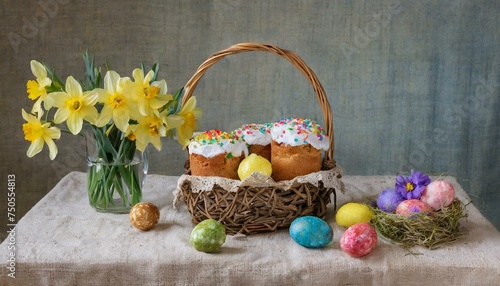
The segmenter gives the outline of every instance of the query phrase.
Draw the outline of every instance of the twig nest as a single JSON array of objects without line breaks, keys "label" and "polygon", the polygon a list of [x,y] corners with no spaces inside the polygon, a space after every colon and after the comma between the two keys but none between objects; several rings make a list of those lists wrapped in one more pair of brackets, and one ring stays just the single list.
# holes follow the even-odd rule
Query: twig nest
[{"label": "twig nest", "polygon": [[421,212],[411,216],[407,216],[385,212],[377,208],[372,208],[375,214],[371,221],[374,226],[381,236],[402,247],[409,248],[419,245],[431,249],[437,248],[439,244],[451,242],[456,240],[464,234],[459,229],[459,220],[468,215],[464,212],[465,206],[456,197],[450,206],[446,207],[434,212],[431,216]]},{"label": "twig nest", "polygon": [[132,225],[138,229],[145,231],[149,230],[156,226],[159,220],[160,214],[159,210],[154,204],[147,202],[140,202],[135,205],[130,211],[130,221]]}]

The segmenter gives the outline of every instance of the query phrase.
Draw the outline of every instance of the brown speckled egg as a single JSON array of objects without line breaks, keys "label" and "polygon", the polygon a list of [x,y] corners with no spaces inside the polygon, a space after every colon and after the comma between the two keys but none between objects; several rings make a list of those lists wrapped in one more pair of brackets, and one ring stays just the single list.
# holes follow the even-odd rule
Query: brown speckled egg
[{"label": "brown speckled egg", "polygon": [[153,228],[159,222],[160,213],[158,209],[154,204],[147,202],[140,202],[135,205],[130,211],[130,221],[133,226],[141,230],[146,231]]}]

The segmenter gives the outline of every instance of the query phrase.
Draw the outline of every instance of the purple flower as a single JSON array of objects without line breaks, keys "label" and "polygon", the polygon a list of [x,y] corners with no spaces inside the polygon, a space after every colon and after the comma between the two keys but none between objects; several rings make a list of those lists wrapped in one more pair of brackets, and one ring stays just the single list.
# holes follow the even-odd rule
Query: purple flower
[{"label": "purple flower", "polygon": [[415,171],[411,170],[411,175],[409,176],[398,175],[396,179],[396,188],[400,193],[404,199],[419,199],[426,186],[431,182],[429,176],[419,171],[413,172]]}]

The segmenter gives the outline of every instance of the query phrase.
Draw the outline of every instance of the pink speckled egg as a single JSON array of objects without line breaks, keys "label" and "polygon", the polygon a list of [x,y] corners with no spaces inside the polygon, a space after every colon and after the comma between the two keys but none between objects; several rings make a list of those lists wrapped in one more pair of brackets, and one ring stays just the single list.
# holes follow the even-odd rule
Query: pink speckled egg
[{"label": "pink speckled egg", "polygon": [[431,206],[424,202],[418,199],[409,199],[411,200],[406,200],[400,203],[396,209],[396,214],[398,214],[409,217],[420,213],[424,213],[430,216],[433,212],[433,208]]},{"label": "pink speckled egg", "polygon": [[368,254],[376,247],[378,239],[377,233],[375,229],[371,225],[367,223],[361,222],[362,223],[357,223],[351,226],[345,231],[341,237],[340,242],[340,246],[343,251],[349,255],[353,257],[360,257],[364,256]]},{"label": "pink speckled egg", "polygon": [[455,192],[454,188],[451,183],[444,181],[435,181],[427,185],[421,196],[420,200],[424,201],[429,205],[435,210],[439,210],[440,209],[448,206],[452,203],[455,196]]}]

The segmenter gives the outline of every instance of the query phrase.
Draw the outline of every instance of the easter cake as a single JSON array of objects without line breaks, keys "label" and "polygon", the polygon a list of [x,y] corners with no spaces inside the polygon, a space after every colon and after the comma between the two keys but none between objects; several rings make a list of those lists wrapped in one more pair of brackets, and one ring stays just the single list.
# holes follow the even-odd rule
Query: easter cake
[{"label": "easter cake", "polygon": [[271,146],[271,161],[273,172],[272,178],[276,181],[289,180],[296,177],[320,171],[322,166],[322,152],[328,150],[330,144],[329,139],[321,126],[312,120],[300,118],[285,118],[274,123],[271,132],[272,141]]},{"label": "easter cake", "polygon": [[189,153],[189,161],[191,174],[195,176],[215,176],[233,179],[238,179],[238,175],[237,171],[240,163],[248,154],[247,144],[234,134],[225,132],[220,130],[215,129],[203,132],[196,135],[192,138],[188,147]]},{"label": "easter cake", "polygon": [[233,132],[244,141],[248,144],[249,154],[254,153],[265,158],[270,161],[271,159],[271,136],[270,131],[273,124],[271,123],[257,124],[245,124],[240,127]]}]

